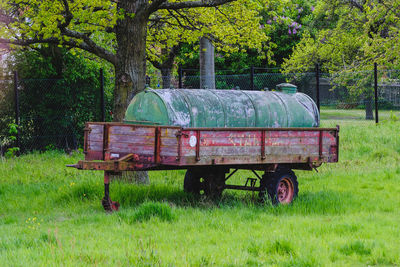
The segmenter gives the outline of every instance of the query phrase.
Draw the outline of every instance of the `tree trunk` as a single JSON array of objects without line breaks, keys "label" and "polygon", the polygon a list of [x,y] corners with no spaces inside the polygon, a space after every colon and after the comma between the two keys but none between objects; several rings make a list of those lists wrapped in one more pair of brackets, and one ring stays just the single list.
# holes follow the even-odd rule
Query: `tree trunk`
[{"label": "tree trunk", "polygon": [[373,112],[373,108],[372,101],[373,101],[371,96],[367,96],[369,97],[366,97],[364,101],[365,105],[366,116],[366,120],[372,120],[374,119]]},{"label": "tree trunk", "polygon": [[[172,66],[169,67],[171,68],[165,68],[161,69],[162,79],[162,88],[166,89],[167,88],[171,88],[171,80]],[[167,67],[166,65],[165,67]]]},{"label": "tree trunk", "polygon": [[153,60],[155,61],[150,60],[153,65],[154,66],[161,71],[162,79],[162,88],[171,88],[171,81],[172,75],[171,77],[174,61],[177,54],[178,54],[181,47],[182,43],[177,43],[179,44],[175,45],[171,48],[170,49],[166,48],[161,49],[160,62]]},{"label": "tree trunk", "polygon": [[[114,98],[113,121],[118,122],[122,122],[127,107],[134,96],[145,89],[146,59],[145,55],[146,51],[146,40],[148,16],[141,9],[141,5],[146,2],[145,0],[133,1],[122,0],[118,2],[118,7],[128,12],[136,15],[132,17],[127,15],[121,20],[117,21],[116,32],[117,45],[116,54],[117,61],[115,67],[115,81]],[[149,183],[148,172],[129,172],[122,175],[124,179],[130,181],[135,181],[139,183]]]},{"label": "tree trunk", "polygon": [[133,18],[131,16],[125,15],[124,19],[118,21],[116,28],[116,36],[117,44],[116,55],[117,61],[115,67],[115,78],[113,120],[120,123],[124,117],[125,111],[130,101],[136,94],[145,89],[146,59],[145,55],[146,51],[146,39],[148,16],[135,6],[141,7],[137,1],[118,1],[119,8],[121,8],[127,12],[136,14]]},{"label": "tree trunk", "polygon": [[214,47],[210,40],[206,37],[202,37],[201,39],[200,37],[200,88],[203,89],[214,89],[216,88],[215,84],[215,80],[214,57]]}]

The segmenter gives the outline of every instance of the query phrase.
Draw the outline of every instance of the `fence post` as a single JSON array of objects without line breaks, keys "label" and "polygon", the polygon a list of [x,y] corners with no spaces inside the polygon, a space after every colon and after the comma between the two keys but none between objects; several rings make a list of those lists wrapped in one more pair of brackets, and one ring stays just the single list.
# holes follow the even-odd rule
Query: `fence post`
[{"label": "fence post", "polygon": [[377,64],[375,61],[374,66],[374,84],[375,102],[375,118],[377,124],[379,122],[378,111],[378,85],[377,68]]},{"label": "fence post", "polygon": [[183,70],[181,65],[179,65],[178,69],[179,81],[178,88],[181,89],[183,87],[182,82],[183,74]]},{"label": "fence post", "polygon": [[[19,101],[18,82],[18,72],[16,71],[14,71],[14,91],[15,109],[15,124],[17,125],[16,142],[16,147],[18,147],[20,149],[20,107]],[[17,151],[16,155],[19,156],[20,152],[21,151]]]},{"label": "fence post", "polygon": [[105,106],[104,89],[104,75],[102,67],[100,70],[100,74],[99,78],[100,82],[100,102],[101,120],[99,121],[104,122],[105,122]]},{"label": "fence post", "polygon": [[250,71],[250,89],[253,90],[254,90],[254,66],[251,66]]},{"label": "fence post", "polygon": [[316,75],[316,99],[318,111],[320,111],[320,78],[319,73],[320,75],[319,70],[319,64],[317,63],[315,67]]}]

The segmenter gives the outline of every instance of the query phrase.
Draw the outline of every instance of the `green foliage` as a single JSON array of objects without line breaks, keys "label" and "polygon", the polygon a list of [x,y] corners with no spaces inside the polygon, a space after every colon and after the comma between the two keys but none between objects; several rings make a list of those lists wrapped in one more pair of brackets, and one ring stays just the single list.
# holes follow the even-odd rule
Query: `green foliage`
[{"label": "green foliage", "polygon": [[[216,70],[229,70],[236,74],[248,73],[251,66],[260,67],[279,67],[283,62],[292,52],[293,47],[300,41],[305,31],[313,21],[313,11],[314,1],[269,1],[261,5],[257,8],[259,19],[257,23],[258,27],[257,31],[262,31],[267,38],[261,43],[261,48],[249,46],[240,46],[231,51],[217,50],[215,60]],[[184,44],[177,59],[185,69],[197,69],[199,60],[198,50],[198,46],[194,45]],[[216,74],[227,74],[225,72]]]},{"label": "green foliage", "polygon": [[285,60],[284,67],[287,72],[306,71],[313,69],[316,63],[320,63],[324,70],[340,73],[344,71],[347,73],[351,71],[363,71],[372,70],[372,63],[375,62],[381,65],[391,68],[395,68],[399,66],[400,62],[400,55],[397,48],[400,42],[398,32],[400,28],[399,19],[399,13],[394,11],[399,7],[400,3],[398,0],[394,1],[382,1],[371,0],[354,3],[343,1],[318,1],[314,11],[312,22],[307,29],[300,42],[294,49],[292,54],[289,59]]},{"label": "green foliage", "polygon": [[[180,46],[184,43],[194,45],[195,49],[183,52],[185,57],[192,57],[198,53],[198,46],[199,38],[204,36],[212,40],[217,51],[227,53],[231,53],[240,51],[245,52],[245,48],[255,49],[259,51],[259,56],[263,57],[268,50],[262,51],[261,48],[269,39],[260,25],[261,16],[260,11],[272,1],[266,0],[253,1],[245,0],[237,0],[221,6],[213,8],[202,8],[178,10],[160,10],[152,14],[151,21],[148,31],[147,41],[149,45],[147,48],[147,57],[153,62],[163,63],[168,58],[170,50],[175,46]],[[185,61],[181,57],[179,62]]]},{"label": "green foliage", "polygon": [[399,120],[399,117],[395,115],[396,114],[392,111],[390,111],[390,121],[391,121],[395,122]]},{"label": "green foliage", "polygon": [[[334,88],[344,87],[348,92],[350,102],[358,102],[352,100],[362,97],[367,101],[373,96],[373,62],[388,69],[400,67],[400,56],[398,47],[400,42],[399,36],[400,24],[400,14],[395,11],[400,5],[400,0],[390,1],[386,0],[382,1],[372,0],[358,2],[354,1],[332,1],[326,0],[317,2],[311,21],[300,41],[293,49],[292,55],[284,61],[283,68],[286,73],[314,71],[317,62],[323,72],[329,72],[332,76],[331,82]],[[372,120],[372,105],[366,104],[366,116]],[[385,77],[381,77],[379,83],[384,82]]]},{"label": "green foliage", "polygon": [[[77,2],[71,1],[38,1],[36,0],[27,2],[18,0],[8,2],[1,2],[0,7],[4,12],[4,14],[13,14],[16,19],[6,27],[1,27],[0,34],[1,38],[15,38],[15,30],[18,29],[18,34],[27,38],[35,39],[34,38],[59,40],[61,44],[66,43],[74,43],[79,44],[83,42],[81,37],[68,35],[61,31],[60,25],[67,22],[70,31],[83,32],[92,38],[95,43],[101,44],[102,47],[112,50],[113,46],[114,33],[108,33],[105,29],[116,24],[117,20],[123,18],[124,14],[123,10],[117,10],[117,3],[107,0],[85,0]],[[66,8],[69,6],[70,18],[66,18]],[[42,44],[34,44],[33,47],[40,48]]]},{"label": "green foliage", "polygon": [[13,140],[17,139],[14,137],[17,135],[18,131],[18,125],[14,123],[12,123],[8,125],[9,127],[9,128],[8,132],[11,139]]},{"label": "green foliage", "polygon": [[20,148],[18,147],[10,147],[12,148],[8,148],[6,154],[5,152],[5,157],[7,158],[11,158],[16,156],[17,154],[18,152],[19,154]]},{"label": "green foliage", "polygon": [[0,137],[0,155],[4,155],[6,148],[12,145],[9,138],[9,125],[14,123],[15,118],[14,113],[15,115],[14,108],[14,93],[12,84],[11,79],[7,80],[0,79]]},{"label": "green foliage", "polygon": [[[8,143],[6,139],[6,141],[9,145],[14,144],[17,139],[18,129],[18,125],[14,123],[12,123],[8,125]],[[20,148],[15,146],[12,146],[8,148],[5,154],[6,159],[7,158],[11,158],[16,157],[20,150]]]}]

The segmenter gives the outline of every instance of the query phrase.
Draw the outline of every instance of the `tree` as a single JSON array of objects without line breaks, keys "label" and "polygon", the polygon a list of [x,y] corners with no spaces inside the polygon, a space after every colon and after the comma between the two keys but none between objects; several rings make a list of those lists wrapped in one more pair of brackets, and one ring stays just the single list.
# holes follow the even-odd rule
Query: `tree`
[{"label": "tree", "polygon": [[293,50],[293,54],[285,61],[283,66],[286,72],[301,72],[313,70],[316,63],[320,64],[324,70],[333,74],[335,84],[345,86],[350,89],[350,94],[355,97],[363,95],[366,100],[366,119],[372,119],[372,78],[373,62],[391,68],[400,66],[400,14],[399,10],[400,0],[363,0],[335,1],[325,0],[319,2],[315,9],[313,21],[307,33]]},{"label": "tree", "polygon": [[[270,0],[264,4],[250,8],[254,14],[243,15],[246,19],[253,18],[253,22],[247,23],[254,26],[251,32],[259,32],[267,37],[263,40],[258,37],[252,38],[244,35],[249,41],[232,45],[226,45],[230,48],[234,47],[238,49],[227,51],[216,42],[213,43],[216,47],[216,69],[228,70],[232,73],[239,74],[248,73],[251,66],[263,68],[279,67],[282,63],[284,58],[287,58],[292,52],[293,47],[300,41],[305,28],[311,23],[313,6],[313,1],[296,0],[284,1],[274,1]],[[198,57],[197,46],[193,44],[190,49],[185,43],[176,60],[183,64],[184,69],[194,69],[198,67]],[[232,11],[228,10],[223,13],[229,14],[231,18],[243,18],[239,12],[236,16]],[[230,5],[225,5],[219,8],[225,9]],[[241,4],[240,0],[233,3],[236,4]],[[189,50],[196,50],[195,54]],[[219,39],[225,40],[224,37]],[[252,46],[246,45],[250,43]],[[252,41],[257,38],[257,41]],[[256,42],[261,41],[261,43]]]},{"label": "tree", "polygon": [[0,43],[7,43],[26,46],[36,46],[44,43],[60,45],[84,50],[108,61],[114,65],[115,69],[114,110],[114,121],[122,121],[126,107],[133,96],[145,88],[147,26],[151,16],[156,12],[161,10],[174,11],[195,8],[219,6],[234,0],[188,1],[177,2],[165,0],[138,0],[134,1],[126,0],[87,0],[77,1],[69,0],[45,1],[37,0],[26,1],[18,0],[12,0],[0,3],[1,12],[0,21],[2,25],[0,32]]},{"label": "tree", "polygon": [[[149,60],[154,66],[160,70],[163,77],[163,87],[168,88],[170,84],[170,77],[176,56],[180,53],[181,47],[185,44],[190,44],[194,45],[192,54],[199,52],[199,39],[204,37],[211,41],[216,50],[230,53],[239,51],[245,48],[252,48],[261,50],[262,44],[266,42],[269,38],[260,25],[261,18],[260,11],[264,6],[273,1],[259,0],[238,0],[222,6],[211,8],[201,8],[188,10],[168,11],[162,10],[154,13],[150,20],[148,35],[148,43],[147,56]],[[181,63],[186,59],[179,60]]]}]

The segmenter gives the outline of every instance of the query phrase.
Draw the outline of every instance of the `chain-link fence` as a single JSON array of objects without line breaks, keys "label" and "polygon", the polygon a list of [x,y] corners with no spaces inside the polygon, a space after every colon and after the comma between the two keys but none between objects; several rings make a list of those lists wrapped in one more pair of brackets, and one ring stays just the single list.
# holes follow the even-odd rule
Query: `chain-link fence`
[{"label": "chain-link fence", "polygon": [[[81,145],[83,140],[83,128],[85,122],[102,120],[102,112],[106,114],[107,120],[111,120],[113,81],[106,82],[106,88],[102,90],[102,79],[82,81],[69,81],[61,79],[24,79],[15,81],[11,78],[0,80],[0,154],[4,154],[8,148],[18,146],[21,152],[58,148],[68,150],[75,149]],[[311,73],[280,73],[254,68],[250,71],[235,75],[225,74],[216,74],[215,79],[216,89],[257,90],[275,90],[278,84],[287,82],[296,85],[299,91],[308,95],[320,104],[321,114],[321,121],[351,121],[359,123],[374,123],[376,118],[375,111],[375,101],[377,101],[379,109],[379,120],[397,120],[400,116],[400,70],[389,70],[379,67],[375,76],[374,71],[346,72],[336,74],[309,72]],[[171,88],[200,88],[200,75],[186,75],[185,71],[180,71],[181,75],[166,77],[147,77],[147,83],[154,88],[163,88],[163,82],[168,81]],[[19,144],[11,137],[10,124],[19,123]],[[105,90],[105,109],[101,104],[101,93]],[[19,100],[18,109],[15,103],[15,99]],[[378,96],[375,100],[375,88]]]},{"label": "chain-link fence", "polygon": [[[101,100],[101,81],[94,79],[90,80],[68,81],[64,79],[17,79],[13,80],[6,80],[0,81],[0,151],[3,155],[10,147],[19,147],[19,153],[29,152],[27,151],[54,149],[74,150],[81,146],[83,141],[83,130],[85,122],[90,121],[98,121],[102,119],[103,110]],[[110,90],[106,90],[105,101],[105,110],[111,111],[112,96]],[[12,130],[14,124],[18,124],[18,133],[13,133]]]},{"label": "chain-link fence", "polygon": [[[367,123],[375,122],[375,97],[374,93],[375,87],[375,77],[373,67],[368,71],[348,72],[344,71],[335,74],[314,72],[304,73],[285,73],[273,72],[269,69],[253,68],[245,71],[241,74],[232,75],[228,74],[215,74],[215,85],[216,89],[256,90],[275,90],[277,85],[281,83],[291,83],[297,86],[298,91],[307,94],[320,104],[322,120],[356,120]],[[395,119],[400,116],[400,82],[399,78],[400,74],[400,70],[387,70],[383,68],[377,68],[377,99],[379,110],[379,116],[380,120]],[[178,73],[178,77],[171,77],[171,88],[186,88],[191,89],[200,88],[200,76],[192,70],[182,70]],[[151,77],[153,83],[157,84],[157,88],[162,88],[163,80],[168,80],[168,77]]]}]

